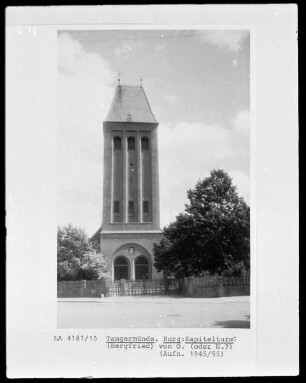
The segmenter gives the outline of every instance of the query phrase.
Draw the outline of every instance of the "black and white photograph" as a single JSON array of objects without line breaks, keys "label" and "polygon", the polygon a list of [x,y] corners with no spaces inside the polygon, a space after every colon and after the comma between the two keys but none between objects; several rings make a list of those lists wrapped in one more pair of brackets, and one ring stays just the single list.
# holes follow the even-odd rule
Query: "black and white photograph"
[{"label": "black and white photograph", "polygon": [[299,376],[299,315],[298,50],[298,7],[294,4],[178,5],[25,6],[7,7],[5,25],[6,56],[5,81],[6,115],[5,125],[6,147],[6,373],[9,379],[41,378],[150,378],[288,376]]},{"label": "black and white photograph", "polygon": [[58,309],[58,326],[87,328],[114,327],[195,327],[250,328],[250,30],[209,30],[176,30],[58,31],[58,237],[57,247]]}]

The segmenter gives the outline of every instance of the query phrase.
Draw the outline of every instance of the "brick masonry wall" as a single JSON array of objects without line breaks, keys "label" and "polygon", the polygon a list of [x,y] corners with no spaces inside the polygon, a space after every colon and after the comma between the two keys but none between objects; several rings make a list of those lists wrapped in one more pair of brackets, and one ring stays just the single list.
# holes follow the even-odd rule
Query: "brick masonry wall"
[{"label": "brick masonry wall", "polygon": [[[132,271],[135,259],[140,255],[146,256],[150,259],[151,271],[151,277],[154,279],[159,279],[163,278],[163,274],[157,272],[153,265],[154,261],[153,252],[153,243],[159,241],[161,234],[159,233],[125,233],[107,234],[102,232],[101,237],[101,251],[106,257],[110,273],[113,274],[113,261],[117,256],[122,255],[129,259],[130,267],[130,279],[133,279]],[[129,254],[129,247],[135,247],[135,254]]]},{"label": "brick masonry wall", "polygon": [[[159,176],[158,153],[158,135],[157,130],[158,124],[144,123],[125,123],[104,122],[103,126],[104,136],[104,158],[103,193],[103,210],[102,229],[105,230],[117,231],[134,230],[160,230],[160,214],[159,191]],[[143,131],[149,132],[151,137],[151,157],[152,201],[152,222],[132,222],[128,223],[122,222],[111,222],[112,188],[112,168],[113,164],[112,141],[114,134],[120,135],[118,132],[122,133],[122,151],[126,153],[126,139],[129,131],[137,132],[140,138]],[[122,180],[123,184],[123,195],[125,195],[127,186],[125,175]],[[123,210],[126,211],[126,205],[127,201],[123,197],[122,206]],[[124,156],[124,160],[127,161],[127,157]],[[124,164],[124,168],[127,167],[125,161]]]}]

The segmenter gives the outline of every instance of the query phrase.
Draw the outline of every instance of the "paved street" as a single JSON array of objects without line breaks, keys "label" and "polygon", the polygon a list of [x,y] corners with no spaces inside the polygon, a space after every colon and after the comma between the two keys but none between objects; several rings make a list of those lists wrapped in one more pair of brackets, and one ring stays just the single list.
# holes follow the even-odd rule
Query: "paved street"
[{"label": "paved street", "polygon": [[86,298],[82,299],[64,298],[58,300],[58,327],[61,328],[202,328],[207,328],[211,327],[220,328],[250,328],[250,297],[245,296],[235,297],[211,298],[192,298],[161,296],[134,296],[132,297],[113,297],[101,299],[94,299]]}]

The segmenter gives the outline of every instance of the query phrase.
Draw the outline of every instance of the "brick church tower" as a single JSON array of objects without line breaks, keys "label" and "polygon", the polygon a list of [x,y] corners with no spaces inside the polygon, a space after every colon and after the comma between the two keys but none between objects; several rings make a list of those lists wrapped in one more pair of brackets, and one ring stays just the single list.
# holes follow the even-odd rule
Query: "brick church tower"
[{"label": "brick church tower", "polygon": [[125,279],[132,280],[162,278],[162,273],[157,273],[153,265],[153,243],[158,241],[161,235],[160,222],[158,151],[158,123],[152,112],[142,85],[138,86],[122,85],[118,84],[110,109],[103,123],[104,139],[103,209],[102,227],[99,232],[100,238],[100,249],[107,259],[110,272],[113,280]]}]

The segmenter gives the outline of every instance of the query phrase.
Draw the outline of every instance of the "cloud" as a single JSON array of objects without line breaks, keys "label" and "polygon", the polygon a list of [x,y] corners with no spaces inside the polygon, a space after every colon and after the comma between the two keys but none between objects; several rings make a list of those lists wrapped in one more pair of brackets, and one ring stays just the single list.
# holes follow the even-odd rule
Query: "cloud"
[{"label": "cloud", "polygon": [[161,125],[159,129],[160,177],[161,217],[162,225],[168,224],[176,215],[184,210],[184,204],[187,203],[187,189],[193,188],[198,180],[209,176],[211,170],[220,168],[228,172],[233,179],[233,183],[238,186],[238,193],[245,198],[248,203],[249,199],[249,176],[238,165],[242,163],[247,164],[247,169],[249,166],[249,114],[246,110],[239,113],[233,121],[230,129],[226,129],[221,127],[216,124],[212,125],[206,125],[201,123],[193,124],[182,122],[174,126],[165,125]]},{"label": "cloud", "polygon": [[235,150],[237,156],[239,156],[241,161],[249,164],[250,158],[250,113],[247,111],[240,111],[235,118],[232,123],[232,131],[233,133],[231,139],[231,143]]},{"label": "cloud", "polygon": [[59,224],[65,224],[69,222],[87,228],[90,234],[96,230],[101,223],[102,201],[103,134],[103,121],[113,95],[113,82],[115,75],[107,62],[98,54],[86,52],[81,44],[72,38],[68,33],[59,34],[58,41],[58,164],[58,218]]},{"label": "cloud", "polygon": [[236,130],[243,133],[244,134],[249,134],[250,124],[250,115],[249,111],[242,111],[240,112],[239,112],[233,121],[233,125]]},{"label": "cloud", "polygon": [[245,30],[216,30],[212,31],[200,31],[199,34],[204,42],[214,45],[220,48],[226,49],[235,53],[238,53],[242,47],[244,41],[249,35],[249,31]]}]

